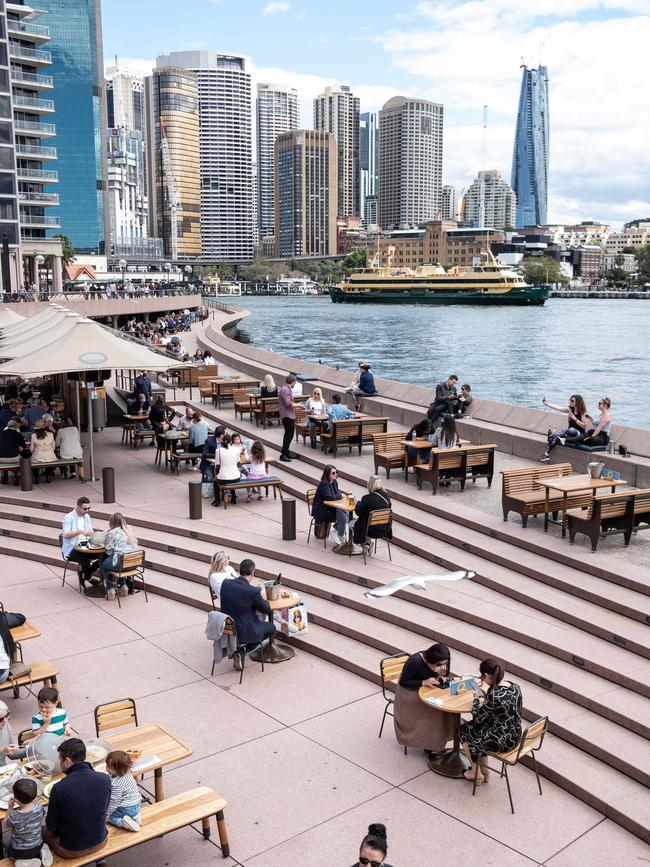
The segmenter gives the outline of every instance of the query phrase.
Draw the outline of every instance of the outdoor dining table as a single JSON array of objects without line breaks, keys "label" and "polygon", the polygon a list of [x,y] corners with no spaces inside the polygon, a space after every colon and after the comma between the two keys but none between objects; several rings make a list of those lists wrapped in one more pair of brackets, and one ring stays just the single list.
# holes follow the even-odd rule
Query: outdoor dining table
[{"label": "outdoor dining table", "polygon": [[128,432],[127,439],[127,443],[133,445],[133,435],[136,429],[137,424],[147,421],[149,417],[149,411],[135,414],[124,413],[123,417],[128,424],[127,430]]},{"label": "outdoor dining table", "polygon": [[[354,513],[356,502],[354,496],[345,493],[342,498],[337,500],[327,500],[323,501],[326,506],[347,512],[348,522],[350,522]],[[353,543],[352,538],[352,534],[348,526],[348,533],[349,537],[347,541],[333,548],[333,551],[338,554],[351,556]]]},{"label": "outdoor dining table", "polygon": [[11,662],[15,662],[18,661],[19,655],[19,648],[16,646],[23,642],[35,638],[40,637],[41,633],[38,628],[28,621],[27,621],[21,625],[10,628],[10,632],[15,645],[13,653],[12,652]]},{"label": "outdoor dining table", "polygon": [[[295,654],[294,649],[288,646],[279,646],[276,641],[277,633],[273,633],[264,647],[253,650],[249,655],[251,659],[257,662],[261,662],[262,660],[266,663],[274,664],[286,661],[292,658]],[[301,598],[296,592],[280,587],[280,598],[276,600],[267,600],[271,608],[271,614],[268,619],[272,622],[273,616],[273,612],[285,609],[293,608],[301,603]],[[288,593],[289,595],[283,597],[281,593]]]},{"label": "outdoor dining table", "polygon": [[550,491],[554,490],[562,493],[561,507],[562,511],[562,537],[566,536],[568,501],[568,494],[591,490],[594,498],[598,489],[611,487],[611,492],[615,493],[616,486],[628,484],[625,480],[619,479],[592,478],[589,474],[573,474],[571,475],[538,480],[537,484],[545,489],[545,500],[544,531],[548,532],[549,518],[549,513],[551,509],[550,500]]},{"label": "outdoor dining table", "polygon": [[223,399],[232,399],[234,388],[256,388],[259,384],[259,380],[251,378],[242,378],[241,375],[234,375],[228,378],[211,379],[210,382],[212,389],[213,404],[214,402],[218,407]]},{"label": "outdoor dining table", "polygon": [[459,731],[460,723],[460,714],[465,713],[471,713],[474,695],[472,690],[464,690],[454,696],[450,695],[450,688],[427,687],[423,686],[419,690],[419,699],[434,711],[453,714],[453,747],[440,753],[428,759],[429,768],[437,774],[452,778],[462,778],[465,772],[470,769],[471,765],[460,745]]}]

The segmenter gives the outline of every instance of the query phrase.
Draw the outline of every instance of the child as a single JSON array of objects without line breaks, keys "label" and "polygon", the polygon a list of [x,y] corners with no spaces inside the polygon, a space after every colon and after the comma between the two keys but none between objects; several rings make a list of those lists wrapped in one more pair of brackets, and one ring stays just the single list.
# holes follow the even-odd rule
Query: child
[{"label": "child", "polygon": [[9,799],[6,817],[6,829],[10,831],[11,837],[8,849],[8,855],[12,860],[33,862],[50,867],[53,862],[53,856],[48,846],[42,842],[42,834],[41,829],[45,814],[43,806],[35,802],[37,791],[37,786],[34,780],[27,778],[21,778],[13,786],[13,796]]},{"label": "child", "polygon": [[242,475],[244,476],[248,476],[249,470],[247,466],[250,460],[245,445],[242,441],[240,433],[233,433],[232,438],[232,446],[240,448],[240,457],[238,462],[238,466]]},{"label": "child", "polygon": [[67,737],[73,736],[73,730],[69,724],[67,712],[63,708],[57,707],[59,700],[59,691],[53,687],[45,687],[40,690],[37,697],[39,711],[32,718],[32,731],[37,735],[49,733]]},{"label": "child", "polygon": [[[268,475],[266,468],[266,456],[264,447],[260,441],[255,441],[251,447],[250,460],[250,468],[248,474],[248,481],[252,480],[266,478]],[[258,501],[263,499],[261,488],[257,487],[248,490],[247,503],[252,497],[253,493],[258,493]]]},{"label": "child", "polygon": [[114,825],[135,832],[140,831],[140,814],[141,796],[135,780],[131,773],[132,759],[125,751],[116,750],[109,753],[106,758],[106,769],[111,778],[112,787],[111,796],[107,812],[108,822]]}]

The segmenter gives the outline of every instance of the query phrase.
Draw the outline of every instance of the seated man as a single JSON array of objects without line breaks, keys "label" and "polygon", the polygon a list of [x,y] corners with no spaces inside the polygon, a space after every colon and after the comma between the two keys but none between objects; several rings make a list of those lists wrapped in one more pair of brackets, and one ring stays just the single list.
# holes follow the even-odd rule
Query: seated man
[{"label": "seated man", "polygon": [[[100,580],[92,578],[94,572],[98,570],[100,563],[99,557],[95,557],[75,550],[75,546],[81,542],[89,540],[94,535],[89,513],[91,508],[89,499],[83,495],[77,501],[75,509],[65,515],[62,522],[62,537],[61,548],[63,557],[69,561],[79,563],[82,568],[79,580],[81,590],[86,582],[91,582],[96,588],[97,595],[104,596],[104,591],[98,587]],[[87,588],[83,591],[88,595],[94,595],[91,591],[95,588]]]},{"label": "seated man", "polygon": [[[275,627],[272,621],[272,610],[267,600],[262,597],[261,588],[252,586],[251,582],[254,576],[255,568],[254,561],[245,558],[240,565],[240,575],[235,579],[224,581],[221,587],[221,611],[234,619],[239,643],[246,645],[247,651],[253,650],[263,641],[275,633]],[[257,611],[265,614],[271,619],[267,622],[261,622],[257,616]],[[241,661],[235,657],[234,662],[236,668],[240,669]]]},{"label": "seated man", "polygon": [[80,738],[69,738],[61,743],[58,749],[60,765],[65,777],[53,787],[50,795],[45,827],[43,831],[43,839],[59,857],[69,859],[82,857],[101,850],[106,845],[107,835],[106,817],[111,797],[111,779],[107,774],[96,772],[86,760],[86,746]]},{"label": "seated man", "polygon": [[20,432],[20,426],[17,420],[11,419],[7,422],[5,429],[0,431],[0,469],[3,462],[8,463],[15,461],[26,448],[25,440]]},{"label": "seated man", "polygon": [[347,393],[351,394],[355,397],[372,396],[377,394],[374,381],[374,377],[370,372],[370,364],[362,361],[359,365],[360,374],[359,375],[359,384],[357,388],[354,384],[351,388],[347,389]]},{"label": "seated man", "polygon": [[[330,420],[343,420],[353,418],[353,412],[345,405],[341,403],[341,395],[336,393],[332,397],[332,403],[328,409],[327,414]],[[328,421],[324,426],[327,431],[332,426]]]},{"label": "seated man", "polygon": [[437,383],[434,402],[430,406],[427,415],[430,421],[434,421],[441,416],[447,414],[453,415],[455,412],[455,406],[457,402],[457,395],[456,384],[458,381],[458,376],[454,375],[450,375],[446,381]]}]

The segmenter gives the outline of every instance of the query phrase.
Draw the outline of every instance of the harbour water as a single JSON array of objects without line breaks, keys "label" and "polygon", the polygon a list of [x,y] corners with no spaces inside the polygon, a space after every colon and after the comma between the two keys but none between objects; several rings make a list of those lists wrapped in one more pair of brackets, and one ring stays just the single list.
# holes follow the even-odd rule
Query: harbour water
[{"label": "harbour water", "polygon": [[552,402],[564,403],[572,392],[584,395],[589,411],[596,412],[598,399],[605,394],[612,398],[612,416],[617,423],[650,428],[649,388],[650,339],[647,305],[637,300],[550,299],[542,308],[436,307],[407,305],[377,306],[336,305],[324,296],[264,297],[244,297],[230,303],[250,309],[251,315],[239,325],[238,339],[284,354],[353,370],[360,359],[369,361],[376,376],[434,387],[436,383],[453,372],[471,385],[474,395],[514,404],[539,407],[543,396]]}]

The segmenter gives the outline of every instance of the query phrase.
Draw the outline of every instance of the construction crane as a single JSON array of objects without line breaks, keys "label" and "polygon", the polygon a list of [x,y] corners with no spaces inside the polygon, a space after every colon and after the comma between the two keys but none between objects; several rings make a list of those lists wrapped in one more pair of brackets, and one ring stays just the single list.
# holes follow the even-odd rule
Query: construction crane
[{"label": "construction crane", "polygon": [[[479,175],[479,207],[478,228],[483,228],[485,224],[485,179]],[[481,171],[485,170],[486,141],[488,117],[488,106],[484,104],[483,111],[483,128],[481,150]]]},{"label": "construction crane", "polygon": [[176,185],[166,133],[164,122],[161,116],[160,121],[160,141],[163,173],[167,192],[168,205],[170,210],[171,258],[174,263],[178,257],[178,212],[181,206],[180,195]]}]

